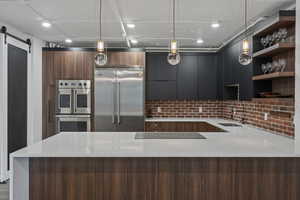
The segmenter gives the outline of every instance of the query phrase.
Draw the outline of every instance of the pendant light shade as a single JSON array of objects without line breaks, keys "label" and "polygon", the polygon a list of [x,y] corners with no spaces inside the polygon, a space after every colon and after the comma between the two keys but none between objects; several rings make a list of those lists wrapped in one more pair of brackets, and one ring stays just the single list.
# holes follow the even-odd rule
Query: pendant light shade
[{"label": "pendant light shade", "polygon": [[181,60],[180,55],[177,51],[177,53],[172,53],[171,51],[168,55],[167,59],[169,64],[174,66],[175,65],[179,64]]},{"label": "pendant light shade", "polygon": [[167,57],[168,63],[171,65],[175,65],[179,64],[181,59],[180,60],[180,55],[178,51],[178,42],[175,38],[176,34],[175,36],[175,0],[173,0],[173,38],[170,43],[170,52]]},{"label": "pendant light shade", "polygon": [[99,35],[100,40],[98,40],[97,45],[97,49],[98,53],[95,57],[95,64],[99,66],[103,66],[107,64],[108,57],[107,56],[105,50],[105,45],[103,40],[102,39],[102,28],[101,30],[102,22],[102,0],[100,0],[99,7]]},{"label": "pendant light shade", "polygon": [[100,52],[104,52],[104,42],[101,40],[100,39],[97,43],[97,51]]},{"label": "pendant light shade", "polygon": [[248,4],[247,0],[245,0],[245,31],[245,39],[243,41],[242,47],[242,51],[239,57],[239,62],[240,64],[245,66],[250,64],[251,63],[253,58],[252,58],[250,46],[250,43],[248,39],[247,32],[247,27],[248,29],[247,22],[247,6]]}]

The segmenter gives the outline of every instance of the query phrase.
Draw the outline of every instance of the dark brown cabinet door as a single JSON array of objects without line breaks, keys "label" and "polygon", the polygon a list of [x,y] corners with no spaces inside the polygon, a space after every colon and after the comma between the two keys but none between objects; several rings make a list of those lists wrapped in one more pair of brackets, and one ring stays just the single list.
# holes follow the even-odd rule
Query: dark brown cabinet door
[{"label": "dark brown cabinet door", "polygon": [[145,66],[145,53],[143,52],[108,52],[108,64],[106,65],[115,66],[121,65],[134,66]]}]

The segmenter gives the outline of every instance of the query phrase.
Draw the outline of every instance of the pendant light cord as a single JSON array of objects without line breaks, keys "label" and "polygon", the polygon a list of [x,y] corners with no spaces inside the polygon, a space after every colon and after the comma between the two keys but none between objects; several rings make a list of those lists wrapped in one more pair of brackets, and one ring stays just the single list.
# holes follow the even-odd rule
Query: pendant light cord
[{"label": "pendant light cord", "polygon": [[99,31],[100,41],[102,38],[102,0],[100,0],[99,7],[99,23],[100,21],[99,26]]},{"label": "pendant light cord", "polygon": [[247,14],[248,10],[248,4],[247,6],[248,2],[249,1],[245,0],[245,17],[244,15],[245,19],[245,34],[247,37],[247,30],[248,26],[247,22],[247,18],[248,12]]},{"label": "pendant light cord", "polygon": [[175,8],[176,10],[175,3],[176,3],[175,0],[173,0],[173,40],[175,40],[175,25],[176,27],[175,20],[175,10],[176,12]]}]

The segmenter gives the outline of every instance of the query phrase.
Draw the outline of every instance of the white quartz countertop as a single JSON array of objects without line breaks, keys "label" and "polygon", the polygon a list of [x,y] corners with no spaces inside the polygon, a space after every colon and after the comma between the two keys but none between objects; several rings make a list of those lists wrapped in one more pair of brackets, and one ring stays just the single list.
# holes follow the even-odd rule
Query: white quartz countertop
[{"label": "white quartz countertop", "polygon": [[295,152],[295,141],[289,138],[272,134],[262,130],[245,125],[241,127],[224,127],[218,124],[222,122],[230,122],[230,121],[219,119],[197,119],[197,121],[205,121],[228,131],[229,132],[207,133],[200,133],[208,139],[139,139],[135,140],[135,132],[106,132],[62,133],[49,138],[45,140],[27,147],[11,154],[12,157],[300,157],[300,152]]}]

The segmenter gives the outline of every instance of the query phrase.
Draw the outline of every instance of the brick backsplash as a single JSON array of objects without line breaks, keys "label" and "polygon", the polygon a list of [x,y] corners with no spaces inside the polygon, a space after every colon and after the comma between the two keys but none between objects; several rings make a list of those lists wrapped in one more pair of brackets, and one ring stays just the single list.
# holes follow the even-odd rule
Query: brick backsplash
[{"label": "brick backsplash", "polygon": [[[205,118],[222,118],[235,120],[261,128],[277,133],[293,137],[294,135],[294,126],[293,122],[294,112],[294,101],[290,99],[254,99],[251,101],[146,101],[146,113],[147,117],[155,117],[196,118],[200,117]],[[264,121],[265,113],[268,115],[268,119]],[[162,112],[157,112],[159,107]],[[199,108],[203,110],[199,113]]]},{"label": "brick backsplash", "polygon": [[[220,101],[147,101],[146,104],[146,111],[147,117],[181,117],[185,118],[192,117],[190,118],[204,117],[209,118],[207,117],[213,118],[222,117],[222,107]],[[202,108],[202,112],[200,114],[199,110],[200,106]],[[161,108],[161,112],[158,112],[158,108]]]}]

